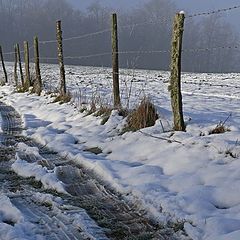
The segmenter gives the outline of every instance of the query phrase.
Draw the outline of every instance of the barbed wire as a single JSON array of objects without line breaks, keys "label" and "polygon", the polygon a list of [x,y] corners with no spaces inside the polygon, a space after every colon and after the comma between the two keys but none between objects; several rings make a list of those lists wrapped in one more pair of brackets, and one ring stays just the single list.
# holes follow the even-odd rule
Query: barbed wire
[{"label": "barbed wire", "polygon": [[[134,23],[126,25],[118,25],[118,28],[121,29],[130,28],[134,28],[140,26],[148,25],[160,22],[165,23],[166,23],[171,20],[170,19],[164,18],[157,18],[159,19],[144,22]],[[62,39],[63,42],[79,39],[83,39],[89,37],[100,35],[104,33],[110,32],[113,30],[110,28],[108,28],[103,30],[90,33],[79,35],[71,37],[65,38]],[[47,40],[39,41],[40,44],[56,43],[58,41],[55,39],[51,39],[53,40]]]},{"label": "barbed wire", "polygon": [[204,48],[188,49],[183,49],[182,52],[184,53],[193,52],[193,53],[197,52],[212,51],[218,50],[221,49],[239,49],[240,47],[240,46],[218,46],[214,47],[209,48],[209,47]]},{"label": "barbed wire", "polygon": [[[184,49],[183,48],[182,53],[190,53],[188,52],[194,53],[198,52],[215,51],[221,49],[240,49],[240,45],[236,45],[238,46],[220,46],[214,47],[208,48],[210,47],[202,48]],[[140,55],[145,54],[152,54],[165,53],[169,53],[172,51],[169,49],[167,50],[137,50],[119,51],[115,53],[120,55],[131,54],[136,54]],[[105,53],[100,53],[87,55],[77,56],[65,56],[64,59],[83,59],[95,57],[100,57],[114,54],[111,52],[103,52]],[[40,60],[58,60],[58,57],[40,57]],[[14,52],[7,52],[2,55],[11,55],[16,53]],[[29,49],[29,52],[33,47],[32,45]],[[24,53],[24,51],[19,52],[22,53]]]},{"label": "barbed wire", "polygon": [[[114,52],[120,55],[131,54],[136,54],[140,55],[145,54],[150,54],[167,53],[171,53],[171,50],[169,49],[167,50],[136,50],[122,51]],[[238,46],[220,46],[208,48],[202,48],[184,49],[182,51],[183,53],[187,53],[191,52],[192,53],[210,51],[215,51],[221,49],[240,49],[240,45]],[[65,56],[64,59],[83,59],[95,57],[100,57],[114,54],[111,52],[103,52],[105,53],[92,54],[88,55],[76,56]],[[58,60],[58,57],[40,57],[40,60]]]},{"label": "barbed wire", "polygon": [[[9,52],[3,53],[3,56],[10,55],[14,55],[15,53],[15,51],[11,51],[13,52]],[[33,45],[29,47],[29,51],[30,51],[35,47]],[[24,50],[20,51],[20,54],[23,54],[24,52]]]},{"label": "barbed wire", "polygon": [[[77,39],[81,39],[89,37],[98,35],[108,32],[112,31],[111,30],[109,27],[108,29],[106,29],[99,31],[91,33],[80,35],[67,38],[63,38],[62,40],[63,42]],[[55,39],[53,40],[39,41],[40,44],[55,43],[58,41]]]},{"label": "barbed wire", "polygon": [[240,5],[236,5],[238,6],[235,6],[227,8],[220,9],[207,12],[198,13],[185,16],[187,17],[185,18],[192,18],[200,16],[203,16],[217,14],[223,12],[225,12],[235,10],[240,8]]},{"label": "barbed wire", "polygon": [[[114,53],[119,54],[146,54],[163,53],[167,53],[171,51],[169,50],[147,50],[145,51],[119,51]],[[96,57],[100,57],[114,54],[111,52],[106,52],[104,53],[94,54],[79,56],[65,56],[64,59],[80,59]],[[58,60],[58,57],[40,57],[40,60]]]}]

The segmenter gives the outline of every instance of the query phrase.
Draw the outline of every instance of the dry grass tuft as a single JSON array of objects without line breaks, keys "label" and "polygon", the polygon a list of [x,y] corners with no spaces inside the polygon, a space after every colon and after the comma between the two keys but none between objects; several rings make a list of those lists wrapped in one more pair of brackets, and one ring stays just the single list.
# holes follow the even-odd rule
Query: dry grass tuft
[{"label": "dry grass tuft", "polygon": [[148,98],[144,98],[141,102],[139,106],[133,111],[128,115],[127,122],[127,126],[123,130],[124,132],[129,131],[136,131],[140,129],[152,126],[156,123],[155,122],[159,117],[158,115],[155,107]]},{"label": "dry grass tuft", "polygon": [[101,125],[103,125],[108,121],[110,116],[113,109],[109,106],[103,106],[103,105],[95,112],[94,116],[99,117],[97,116],[101,116],[102,118]]},{"label": "dry grass tuft", "polygon": [[222,123],[218,123],[220,124],[216,124],[218,125],[213,129],[209,131],[209,135],[214,134],[221,134],[227,132],[228,132],[231,130],[223,124]]},{"label": "dry grass tuft", "polygon": [[70,92],[68,92],[64,95],[59,95],[54,99],[53,103],[59,102],[59,104],[67,103],[71,101],[72,96],[71,96]]}]

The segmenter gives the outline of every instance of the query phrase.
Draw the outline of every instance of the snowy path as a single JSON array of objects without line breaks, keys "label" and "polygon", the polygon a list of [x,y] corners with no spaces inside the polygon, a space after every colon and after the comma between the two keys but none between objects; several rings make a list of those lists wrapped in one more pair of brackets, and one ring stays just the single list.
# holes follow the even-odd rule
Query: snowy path
[{"label": "snowy path", "polygon": [[[4,209],[0,209],[0,239],[99,239],[165,239],[174,239],[172,229],[164,229],[163,227],[152,222],[146,217],[146,213],[139,208],[136,204],[126,203],[122,197],[107,189],[89,173],[67,160],[58,156],[57,153],[52,152],[30,139],[21,136],[21,118],[13,108],[0,102],[0,110],[2,117],[2,133],[0,137],[2,144],[0,148],[1,161],[0,162],[0,177],[1,181],[0,186],[1,190],[0,201],[9,206],[16,215],[10,216],[8,211],[4,214]],[[47,190],[43,187],[44,183],[37,181],[34,177],[23,178],[14,173],[11,169],[12,160],[17,152],[13,146],[20,143],[24,144],[30,148],[38,149],[39,154],[34,154],[34,151],[24,151],[18,150],[17,155],[19,158],[30,163],[37,163],[49,170],[54,170],[59,181],[64,187],[68,194],[61,194],[51,190]]]}]

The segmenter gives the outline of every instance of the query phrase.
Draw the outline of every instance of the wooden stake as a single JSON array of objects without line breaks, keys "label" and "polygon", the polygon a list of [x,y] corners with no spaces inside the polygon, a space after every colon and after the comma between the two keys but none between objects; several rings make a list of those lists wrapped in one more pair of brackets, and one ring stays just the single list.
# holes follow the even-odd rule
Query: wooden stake
[{"label": "wooden stake", "polygon": [[24,41],[24,53],[25,69],[25,77],[24,86],[25,90],[28,90],[31,85],[30,78],[29,62],[29,49],[28,42],[26,41]]},{"label": "wooden stake", "polygon": [[60,70],[60,94],[61,96],[65,96],[66,94],[66,88],[65,71],[63,55],[63,49],[62,38],[61,21],[57,21],[56,24],[56,33],[58,48],[58,58]]},{"label": "wooden stake", "polygon": [[14,81],[17,88],[18,85],[18,79],[17,68],[18,58],[17,53],[17,49],[16,45],[14,45],[14,49],[15,55],[14,53],[15,58],[14,65]]},{"label": "wooden stake", "polygon": [[115,13],[113,14],[112,15],[112,62],[113,80],[113,92],[114,108],[120,108],[121,106],[120,94],[119,85],[119,68],[118,49],[118,39],[117,20],[117,14]]},{"label": "wooden stake", "polygon": [[0,55],[3,69],[5,78],[5,83],[9,82],[8,81],[7,71],[6,70],[3,56],[2,48],[0,45]]},{"label": "wooden stake", "polygon": [[42,84],[40,68],[39,59],[39,51],[38,38],[36,35],[34,38],[34,52],[35,68],[36,79],[35,88],[35,92],[39,95],[41,95],[42,88]]},{"label": "wooden stake", "polygon": [[18,61],[20,74],[21,79],[21,83],[23,87],[24,85],[24,78],[22,68],[21,57],[20,53],[20,49],[19,44],[16,44],[17,52]]},{"label": "wooden stake", "polygon": [[173,114],[174,122],[174,130],[179,131],[185,131],[185,126],[183,116],[182,104],[181,83],[181,58],[182,46],[182,42],[184,27],[184,21],[185,17],[183,13],[177,13],[174,20],[173,31],[172,41],[171,60],[171,73],[170,84],[169,89],[171,93],[171,102]]}]

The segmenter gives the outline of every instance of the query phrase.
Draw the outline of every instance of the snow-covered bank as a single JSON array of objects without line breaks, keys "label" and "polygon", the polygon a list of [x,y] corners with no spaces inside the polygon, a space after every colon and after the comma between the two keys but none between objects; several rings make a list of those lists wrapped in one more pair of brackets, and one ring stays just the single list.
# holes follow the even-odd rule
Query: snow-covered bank
[{"label": "snow-covered bank", "polygon": [[[187,84],[185,90],[188,94],[184,94],[184,108],[186,116],[190,119],[186,132],[168,133],[163,133],[159,122],[153,127],[134,133],[126,133],[118,136],[118,130],[122,125],[122,118],[113,112],[109,120],[105,125],[101,125],[101,117],[85,116],[70,104],[49,103],[53,100],[46,96],[40,97],[33,95],[14,93],[12,88],[7,86],[0,88],[2,101],[14,106],[23,116],[24,124],[26,128],[25,134],[55,150],[94,171],[117,190],[140,198],[153,214],[160,220],[166,221],[170,218],[181,220],[186,220],[185,229],[193,239],[223,239],[228,240],[240,238],[240,167],[239,156],[240,152],[239,135],[240,114],[239,105],[239,91],[231,92],[232,98],[224,98],[229,94],[220,87],[207,86],[193,85]],[[165,89],[165,84],[161,82],[158,86],[155,81],[155,89],[159,88],[160,94],[152,92],[152,96],[164,115],[166,123],[171,120],[169,114],[170,108],[168,93]],[[231,131],[221,134],[208,135],[209,130],[213,129],[220,120],[224,121],[230,112],[232,115],[227,124]],[[87,150],[94,147],[102,148],[102,153],[97,156]],[[165,137],[178,141],[172,143],[159,139]],[[231,76],[223,81],[230,85],[234,81]],[[198,84],[198,75],[194,76],[188,75]],[[215,84],[223,80],[216,77]]]}]

